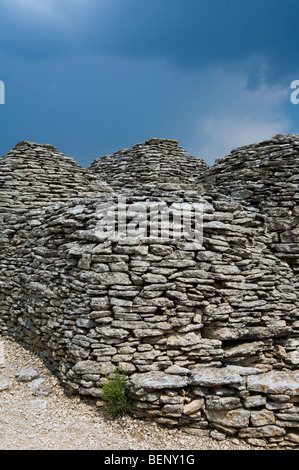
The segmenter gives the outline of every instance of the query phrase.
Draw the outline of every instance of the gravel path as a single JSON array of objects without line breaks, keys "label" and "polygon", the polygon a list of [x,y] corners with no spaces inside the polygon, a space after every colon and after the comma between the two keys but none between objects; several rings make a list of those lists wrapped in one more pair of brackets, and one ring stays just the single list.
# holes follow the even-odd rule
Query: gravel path
[{"label": "gravel path", "polygon": [[[83,399],[76,397],[67,397],[57,382],[39,358],[11,340],[0,336],[0,450],[180,450],[254,450],[249,446],[235,439],[231,440],[219,440],[191,435],[181,431],[164,428],[154,424],[126,417],[116,420],[109,420],[94,406],[91,400]],[[29,366],[37,371],[39,377],[28,382],[18,381],[16,375],[23,369]]]}]

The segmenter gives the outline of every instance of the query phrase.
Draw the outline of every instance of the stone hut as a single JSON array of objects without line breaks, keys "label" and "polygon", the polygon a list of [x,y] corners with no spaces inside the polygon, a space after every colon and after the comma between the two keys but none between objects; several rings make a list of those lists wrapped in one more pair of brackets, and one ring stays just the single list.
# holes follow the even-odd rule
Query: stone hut
[{"label": "stone hut", "polygon": [[[299,406],[299,313],[298,280],[296,276],[296,239],[289,242],[286,232],[296,233],[295,184],[292,188],[294,199],[281,180],[295,175],[299,165],[294,150],[296,138],[292,137],[275,137],[270,144],[261,143],[236,151],[211,167],[182,151],[176,141],[155,139],[95,160],[87,170],[83,170],[72,160],[60,154],[55,147],[22,143],[0,161],[0,181],[5,182],[10,168],[26,159],[26,178],[18,171],[4,188],[1,208],[0,297],[0,331],[20,341],[41,356],[57,376],[68,392],[100,398],[103,378],[117,367],[127,375],[133,416],[154,420],[168,426],[183,426],[190,432],[200,435],[219,434],[245,439],[254,445],[295,447],[299,442],[298,426]],[[134,225],[134,236],[101,230],[111,213],[117,221],[114,227],[129,227],[140,213],[156,222],[157,232],[138,231],[138,223]],[[274,172],[270,163],[263,174],[254,171],[257,155],[270,146],[264,162],[271,161],[279,147],[287,169]],[[47,155],[49,171],[42,183],[48,196],[36,198],[41,165],[40,152]],[[271,225],[270,211],[274,208],[288,207],[287,227]],[[190,231],[178,233],[178,217],[186,207],[190,209]],[[149,218],[162,205],[170,220]],[[201,207],[201,226],[197,226],[196,211]],[[13,201],[9,212],[6,200]],[[125,198],[125,211],[119,210]],[[293,141],[286,146],[284,138]],[[255,185],[259,196],[255,198]]]}]

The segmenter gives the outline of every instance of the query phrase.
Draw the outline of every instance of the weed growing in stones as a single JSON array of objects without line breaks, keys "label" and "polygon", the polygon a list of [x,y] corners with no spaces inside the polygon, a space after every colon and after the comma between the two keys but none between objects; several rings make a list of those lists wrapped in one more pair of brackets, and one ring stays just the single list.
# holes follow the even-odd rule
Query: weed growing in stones
[{"label": "weed growing in stones", "polygon": [[126,414],[130,409],[130,403],[126,393],[127,387],[127,377],[116,368],[114,372],[111,376],[106,375],[106,381],[102,387],[103,398],[106,403],[103,408],[104,413],[112,417],[117,417],[121,415]]}]

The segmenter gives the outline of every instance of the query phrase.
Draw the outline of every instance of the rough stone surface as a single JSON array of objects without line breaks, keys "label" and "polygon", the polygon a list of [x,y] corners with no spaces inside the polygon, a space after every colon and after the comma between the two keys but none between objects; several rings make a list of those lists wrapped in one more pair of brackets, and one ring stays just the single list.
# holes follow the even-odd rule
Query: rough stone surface
[{"label": "rough stone surface", "polygon": [[155,372],[150,372],[140,375],[142,374],[133,375],[130,380],[133,390],[137,391],[141,389],[148,390],[171,389],[185,388],[188,384],[188,380],[181,376],[169,375],[159,371]]},{"label": "rough stone surface", "polygon": [[201,368],[196,368],[192,371],[191,376],[192,383],[195,385],[210,387],[227,385],[236,384],[244,382],[240,374],[236,373],[228,368],[214,368],[205,367]]}]

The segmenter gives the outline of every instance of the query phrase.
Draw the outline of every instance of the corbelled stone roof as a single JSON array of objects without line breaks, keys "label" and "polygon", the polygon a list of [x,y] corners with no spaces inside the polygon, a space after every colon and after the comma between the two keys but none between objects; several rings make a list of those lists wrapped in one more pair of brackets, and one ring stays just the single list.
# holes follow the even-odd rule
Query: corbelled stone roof
[{"label": "corbelled stone roof", "polygon": [[199,174],[206,169],[207,165],[203,160],[190,155],[180,147],[176,140],[160,139],[152,138],[143,143],[139,143],[128,149],[122,149],[113,154],[100,157],[95,159],[89,168],[94,174],[117,190],[124,189],[143,189],[147,186],[151,187],[173,184],[180,186],[192,185],[196,182]]}]

